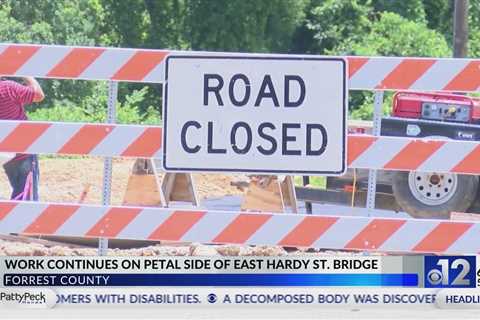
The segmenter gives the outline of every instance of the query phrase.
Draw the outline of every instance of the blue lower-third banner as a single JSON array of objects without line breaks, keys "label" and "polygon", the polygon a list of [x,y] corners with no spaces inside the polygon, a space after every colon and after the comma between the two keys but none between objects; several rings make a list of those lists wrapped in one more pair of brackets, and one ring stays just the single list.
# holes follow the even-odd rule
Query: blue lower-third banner
[{"label": "blue lower-third banner", "polygon": [[344,286],[389,287],[417,287],[419,280],[418,274],[409,273],[401,274],[376,274],[372,273],[356,274],[298,274],[267,274],[263,273],[255,274],[224,273],[212,274],[195,274],[187,273],[165,274],[53,274],[14,274],[8,273],[3,276],[3,286],[126,286],[284,286],[300,286],[304,287],[317,286],[335,287]]}]

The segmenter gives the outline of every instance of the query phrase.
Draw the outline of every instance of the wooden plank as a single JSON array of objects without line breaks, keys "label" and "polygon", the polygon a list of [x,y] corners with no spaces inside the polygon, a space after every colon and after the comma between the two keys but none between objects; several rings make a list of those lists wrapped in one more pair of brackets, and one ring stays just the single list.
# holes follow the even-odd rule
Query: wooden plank
[{"label": "wooden plank", "polygon": [[[295,187],[297,199],[301,201],[306,201],[316,203],[321,203],[338,204],[350,206],[351,205],[352,193],[340,191],[319,189],[315,188]],[[402,211],[402,210],[395,200],[392,194],[389,194],[376,193],[376,208],[381,209],[397,211]],[[355,195],[355,207],[365,207],[366,197],[367,193],[364,191],[357,191]]]},{"label": "wooden plank", "polygon": [[172,201],[191,202],[194,206],[198,206],[199,201],[196,194],[192,175],[189,173],[165,173],[162,181],[161,188],[167,204]]},{"label": "wooden plank", "polygon": [[450,215],[450,220],[452,220],[459,221],[457,220],[464,221],[480,221],[480,214],[469,213],[457,212],[451,212]]},{"label": "wooden plank", "polygon": [[277,179],[271,179],[266,186],[261,186],[259,182],[255,180],[252,180],[249,185],[248,190],[243,200],[241,207],[241,211],[257,211],[280,212],[284,212],[285,210],[284,202],[281,190],[281,187]]},{"label": "wooden plank", "polygon": [[284,201],[284,207],[288,207],[287,206],[291,207],[292,212],[294,213],[298,213],[298,207],[297,200],[294,183],[294,180],[292,176],[286,176],[282,183],[281,182],[282,193]]}]

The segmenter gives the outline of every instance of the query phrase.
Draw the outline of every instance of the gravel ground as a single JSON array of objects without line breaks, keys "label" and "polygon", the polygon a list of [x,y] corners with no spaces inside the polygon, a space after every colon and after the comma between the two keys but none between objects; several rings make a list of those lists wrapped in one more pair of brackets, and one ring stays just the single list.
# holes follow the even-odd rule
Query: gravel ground
[{"label": "gravel ground", "polygon": [[[196,243],[191,244],[171,245],[154,245],[146,247],[130,249],[108,249],[108,256],[219,256],[265,256],[326,255],[358,255],[362,253],[343,251],[307,250],[285,250],[285,248],[276,246],[252,246],[230,245],[204,245]],[[97,255],[97,248],[74,248],[67,246],[47,246],[43,244],[18,242],[14,241],[0,240],[0,256],[93,256]]]}]

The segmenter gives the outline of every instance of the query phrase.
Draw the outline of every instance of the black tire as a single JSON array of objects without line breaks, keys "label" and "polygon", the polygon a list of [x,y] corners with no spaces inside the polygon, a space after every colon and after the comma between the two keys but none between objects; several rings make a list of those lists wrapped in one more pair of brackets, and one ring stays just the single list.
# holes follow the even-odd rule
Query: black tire
[{"label": "black tire", "polygon": [[465,212],[474,202],[476,198],[479,183],[479,179],[477,176],[469,175],[457,175],[457,187],[452,197],[444,203],[437,205],[428,205],[421,202],[415,198],[410,189],[408,180],[409,172],[395,172],[393,175],[392,186],[394,197],[401,208],[415,218],[432,218],[449,219],[451,211],[461,212]]}]

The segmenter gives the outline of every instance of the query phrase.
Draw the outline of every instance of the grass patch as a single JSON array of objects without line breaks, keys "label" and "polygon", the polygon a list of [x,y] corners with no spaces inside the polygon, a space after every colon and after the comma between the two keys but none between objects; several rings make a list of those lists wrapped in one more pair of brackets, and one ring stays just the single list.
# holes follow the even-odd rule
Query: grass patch
[{"label": "grass patch", "polygon": [[[322,176],[310,176],[310,186],[317,188],[324,189],[326,189],[326,177]],[[303,176],[295,176],[294,178],[294,182],[296,186],[303,186],[302,177]]]}]

